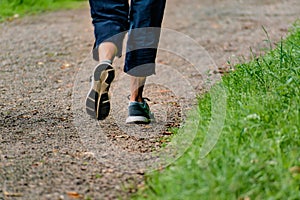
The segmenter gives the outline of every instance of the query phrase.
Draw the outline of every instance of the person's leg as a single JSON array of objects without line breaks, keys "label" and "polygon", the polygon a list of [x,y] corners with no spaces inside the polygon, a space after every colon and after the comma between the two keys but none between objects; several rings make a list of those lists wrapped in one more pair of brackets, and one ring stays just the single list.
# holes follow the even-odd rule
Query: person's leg
[{"label": "person's leg", "polygon": [[112,64],[113,60],[117,53],[117,51],[121,51],[122,44],[124,33],[128,27],[128,16],[129,8],[127,0],[89,0],[91,9],[91,14],[93,21],[95,38],[94,51],[94,59],[99,61],[99,64],[95,67],[92,78],[91,88],[86,99],[86,110],[89,115],[99,120],[103,120],[109,115],[110,107],[110,101],[108,93],[111,84],[115,76],[115,73]]},{"label": "person's leg", "polygon": [[160,34],[160,29],[163,17],[165,5],[165,0],[144,0],[142,1],[132,0],[131,5],[129,17],[130,21],[130,25],[128,34],[128,38],[126,50],[126,57],[125,62],[124,71],[130,75],[134,76],[143,77],[149,76],[155,73],[155,62],[157,50]]},{"label": "person's leg", "polygon": [[131,91],[130,100],[132,102],[143,102],[143,91],[146,79],[146,77],[136,77],[132,76],[130,80],[130,93]]},{"label": "person's leg", "polygon": [[130,100],[135,101],[142,102],[143,84],[145,84],[146,77],[155,73],[155,61],[160,33],[160,29],[162,21],[165,5],[165,0],[148,0],[140,1],[132,0],[131,4],[130,15],[130,28],[127,45],[127,51],[124,71],[129,74],[132,75],[131,80],[131,96]]},{"label": "person's leg", "polygon": [[112,42],[104,42],[100,44],[98,48],[99,59],[99,63],[108,62],[111,64],[112,64],[117,52],[117,46]]},{"label": "person's leg", "polygon": [[[125,62],[124,71],[131,76],[131,92],[129,108],[129,116],[126,121],[129,123],[143,122],[148,123],[150,119],[150,113],[149,108],[143,97],[144,85],[147,77],[155,73],[155,61],[159,39],[162,20],[165,6],[165,0],[147,0],[141,1],[131,0],[130,19],[130,28],[128,36],[126,57]],[[143,109],[147,111],[143,114]],[[143,115],[145,116],[138,116]]]},{"label": "person's leg", "polygon": [[129,13],[129,7],[128,0],[89,0],[91,11],[92,22],[94,26],[95,43],[94,46],[94,59],[99,61],[102,59],[109,59],[113,57],[117,54],[120,56],[122,49],[122,44],[125,34],[129,27],[128,17]]}]

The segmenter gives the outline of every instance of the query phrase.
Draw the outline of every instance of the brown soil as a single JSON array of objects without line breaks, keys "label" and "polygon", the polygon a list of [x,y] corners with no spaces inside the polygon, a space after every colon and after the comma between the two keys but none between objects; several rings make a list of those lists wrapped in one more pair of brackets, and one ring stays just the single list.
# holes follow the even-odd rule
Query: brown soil
[{"label": "brown soil", "polygon": [[[112,114],[107,120],[99,123],[85,116],[83,98],[89,87],[89,77],[94,65],[90,53],[93,42],[93,30],[89,14],[89,10],[86,8],[81,10],[62,11],[23,18],[0,24],[0,78],[0,109],[0,199],[114,199],[118,198],[125,199],[143,185],[143,175],[148,163],[141,165],[135,156],[156,150],[169,138],[169,127],[178,127],[185,114],[184,110],[192,105],[191,98],[181,101],[175,92],[188,90],[180,83],[175,91],[164,85],[155,85],[155,78],[146,86],[146,94],[151,100],[150,105],[158,121],[148,126],[126,126],[123,122],[126,115],[127,101],[126,97],[128,93],[126,82],[121,69],[123,58],[116,60],[117,77],[112,88],[113,97]],[[299,18],[300,6],[297,0],[255,0],[251,1],[215,0],[192,0],[186,1],[168,0],[163,27],[191,37],[207,53],[211,56],[210,61],[216,65],[216,69],[210,69],[217,73],[231,70],[227,61],[234,62],[248,60],[251,56],[260,54],[284,37],[294,21]],[[201,93],[205,87],[205,76],[198,73],[188,59],[175,55],[180,50],[187,51],[192,47],[179,37],[162,40],[167,48],[180,48],[172,52],[160,48],[157,60],[159,64],[172,67],[189,82],[195,93]],[[107,143],[101,146],[108,149],[93,149],[104,135]],[[165,75],[159,79],[175,82],[173,74]],[[205,58],[199,58],[200,63],[206,63]],[[160,76],[159,69],[156,77]]]}]

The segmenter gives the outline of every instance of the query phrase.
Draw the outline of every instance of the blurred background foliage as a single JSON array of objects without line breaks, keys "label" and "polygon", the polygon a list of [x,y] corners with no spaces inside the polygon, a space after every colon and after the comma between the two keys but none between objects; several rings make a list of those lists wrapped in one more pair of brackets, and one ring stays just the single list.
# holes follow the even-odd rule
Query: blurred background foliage
[{"label": "blurred background foliage", "polygon": [[87,5],[88,0],[0,0],[0,21],[9,20],[10,20],[27,15],[41,13],[41,12],[57,10],[62,9],[70,9],[79,8],[84,6]]}]

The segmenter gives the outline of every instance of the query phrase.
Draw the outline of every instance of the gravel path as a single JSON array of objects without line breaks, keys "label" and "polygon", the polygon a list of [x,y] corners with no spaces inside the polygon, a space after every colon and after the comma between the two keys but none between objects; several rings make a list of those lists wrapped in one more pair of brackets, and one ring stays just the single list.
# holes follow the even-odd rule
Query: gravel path
[{"label": "gravel path", "polygon": [[[89,77],[95,63],[92,61],[90,52],[93,41],[93,32],[88,9],[69,11],[62,11],[23,18],[0,24],[0,84],[0,134],[0,199],[114,199],[118,198],[125,199],[138,188],[143,186],[143,175],[145,170],[154,160],[145,156],[158,149],[169,138],[169,127],[178,127],[186,112],[193,103],[194,94],[199,93],[206,89],[206,76],[203,69],[207,69],[210,74],[218,74],[229,69],[228,61],[234,63],[240,60],[247,60],[250,56],[250,46],[253,54],[258,55],[285,36],[291,24],[299,17],[300,5],[297,0],[255,0],[251,1],[217,0],[188,0],[190,1],[169,0],[167,6],[158,58],[159,67],[156,76],[148,81],[146,95],[152,100],[150,104],[158,122],[145,126],[126,126],[123,119],[126,115],[127,76],[123,76],[121,67],[124,57],[116,60],[117,77],[112,88],[113,106],[111,116],[103,122],[98,123],[86,117],[83,106],[84,98],[89,87]],[[271,41],[266,41],[267,37],[264,28],[267,32]]]}]

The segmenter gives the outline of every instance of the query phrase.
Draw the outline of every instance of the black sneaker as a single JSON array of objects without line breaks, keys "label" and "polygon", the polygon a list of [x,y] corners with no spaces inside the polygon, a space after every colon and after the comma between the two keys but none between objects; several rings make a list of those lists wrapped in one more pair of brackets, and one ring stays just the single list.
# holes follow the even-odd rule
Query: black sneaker
[{"label": "black sneaker", "polygon": [[115,76],[115,72],[112,66],[108,64],[100,64],[95,67],[91,82],[91,88],[87,96],[86,101],[86,110],[88,114],[92,117],[96,119],[101,120],[105,119],[109,114],[110,110],[110,102],[108,92],[111,84]]},{"label": "black sneaker", "polygon": [[126,123],[129,124],[135,123],[138,124],[146,124],[150,123],[152,118],[153,118],[153,115],[150,111],[150,109],[148,105],[145,100],[141,103],[142,102],[130,102],[128,108],[129,114],[126,120]]}]

